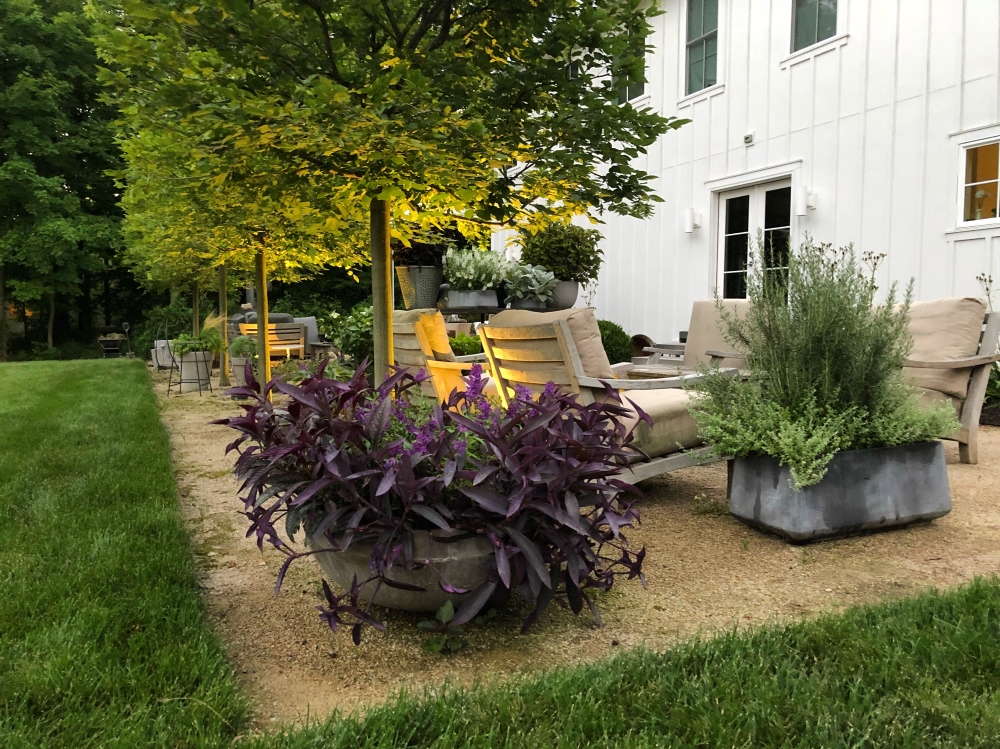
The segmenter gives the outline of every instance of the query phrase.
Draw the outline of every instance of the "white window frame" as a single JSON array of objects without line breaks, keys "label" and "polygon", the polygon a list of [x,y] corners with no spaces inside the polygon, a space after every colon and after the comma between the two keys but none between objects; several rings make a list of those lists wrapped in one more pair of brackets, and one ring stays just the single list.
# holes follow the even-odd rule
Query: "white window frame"
[{"label": "white window frame", "polygon": [[821,45],[837,38],[844,33],[844,28],[842,25],[842,5],[846,5],[846,0],[837,0],[835,28],[834,33],[830,36],[806,46],[798,50],[794,49],[795,38],[796,6],[796,0],[789,0],[790,10],[790,31],[788,51],[790,55],[796,55],[813,49]]},{"label": "white window frame", "polygon": [[678,71],[679,75],[677,100],[679,105],[685,105],[701,98],[710,96],[724,89],[725,83],[726,44],[728,40],[729,0],[718,0],[717,59],[716,83],[693,92],[687,93],[688,70],[687,63],[688,0],[680,0],[680,6],[678,36]]},{"label": "white window frame", "polygon": [[[964,142],[958,144],[957,192],[955,224],[956,229],[972,229],[1000,227],[1000,216],[975,220],[965,220],[965,190],[966,186],[965,179],[968,151],[973,148],[1000,143],[1000,132],[988,136]],[[1000,174],[998,174],[998,183],[1000,183]]]},{"label": "white window frame", "polygon": [[793,51],[795,26],[795,0],[785,0],[788,4],[788,19],[789,23],[788,54],[779,61],[779,69],[785,69],[791,64],[823,53],[833,48],[845,45],[849,39],[849,17],[851,0],[838,0],[837,11],[836,31],[834,35],[799,50]]}]

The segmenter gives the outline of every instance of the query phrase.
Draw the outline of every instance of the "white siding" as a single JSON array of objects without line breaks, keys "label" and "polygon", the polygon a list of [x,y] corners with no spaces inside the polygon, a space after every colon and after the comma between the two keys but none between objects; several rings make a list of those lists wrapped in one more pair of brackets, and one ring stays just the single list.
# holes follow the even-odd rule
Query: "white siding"
[{"label": "white siding", "polygon": [[[649,62],[650,96],[640,103],[667,115],[691,118],[693,123],[665,136],[640,163],[656,175],[656,189],[664,201],[647,222],[610,216],[604,228],[606,260],[596,298],[599,315],[660,341],[676,340],[678,330],[686,329],[692,301],[711,296],[716,269],[717,191],[753,180],[752,172],[762,169],[767,177],[792,177],[793,192],[804,185],[816,194],[816,209],[794,219],[794,234],[888,254],[882,285],[915,277],[917,298],[982,293],[974,277],[985,270],[1000,278],[1000,227],[955,227],[959,217],[960,144],[984,137],[1000,137],[1000,3],[996,0],[839,0],[838,35],[809,50],[790,55],[791,0],[720,0],[719,84],[696,95],[684,97],[684,0],[662,0]],[[682,228],[687,207],[702,215],[702,226],[687,235]],[[742,136],[754,132],[754,145],[744,146]]]}]

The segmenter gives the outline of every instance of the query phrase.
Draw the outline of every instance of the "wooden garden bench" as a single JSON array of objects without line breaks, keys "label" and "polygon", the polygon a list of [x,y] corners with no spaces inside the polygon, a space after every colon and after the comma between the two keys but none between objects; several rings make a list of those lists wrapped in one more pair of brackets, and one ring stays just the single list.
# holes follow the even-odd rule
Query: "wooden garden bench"
[{"label": "wooden garden bench", "polygon": [[[649,355],[644,362],[636,364],[631,376],[675,376],[697,372],[700,365],[710,365],[713,359],[707,352],[728,351],[732,348],[726,341],[720,329],[720,315],[714,300],[698,300],[693,303],[686,343],[655,344],[643,350]],[[733,314],[742,317],[750,306],[746,299],[728,299],[723,301],[723,306]],[[717,361],[723,367],[739,367],[742,360],[738,358]]]},{"label": "wooden garden bench", "polygon": [[[296,358],[300,359],[305,356],[306,342],[306,326],[301,323],[269,323],[267,327],[270,358]],[[258,325],[254,323],[239,323],[240,334],[253,337],[258,336]]]}]

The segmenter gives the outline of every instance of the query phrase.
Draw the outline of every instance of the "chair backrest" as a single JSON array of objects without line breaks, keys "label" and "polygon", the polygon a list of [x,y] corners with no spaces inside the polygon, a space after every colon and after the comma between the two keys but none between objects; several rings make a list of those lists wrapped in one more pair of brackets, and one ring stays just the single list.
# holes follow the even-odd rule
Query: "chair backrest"
[{"label": "chair backrest", "polygon": [[[415,375],[422,369],[427,373],[427,359],[442,361],[455,361],[456,358],[450,347],[443,317],[437,309],[424,309],[396,310],[393,314],[393,353],[395,366],[403,368]],[[421,384],[421,391],[428,395],[436,395],[432,382],[427,381]]]},{"label": "chair backrest", "polygon": [[[992,342],[984,340],[984,326],[990,319],[986,312],[986,304],[982,299],[967,297],[963,298],[949,298],[913,303],[910,308],[909,330],[914,344],[910,359],[926,361],[940,361],[996,352],[996,332]],[[947,370],[942,369],[906,368],[904,373],[911,385],[964,400],[968,393],[971,368]],[[981,344],[992,345],[992,350],[981,349]]]},{"label": "chair backrest", "polygon": [[[709,365],[711,360],[705,353],[710,350],[730,352],[735,348],[727,342],[720,328],[721,317],[714,300],[698,300],[693,303],[686,344],[684,350],[683,364],[685,368],[696,369],[700,364]],[[750,304],[747,299],[727,299],[722,302],[725,309],[739,317],[745,316]],[[725,359],[720,363],[720,367],[737,367],[746,366],[742,359]]]},{"label": "chair backrest", "polygon": [[612,380],[614,375],[601,343],[600,333],[593,308],[578,308],[544,313],[523,310],[510,310],[499,313],[487,324],[479,326],[479,333],[493,374],[497,380],[499,394],[505,405],[509,402],[515,385],[521,385],[536,393],[542,391],[546,383],[552,382],[580,395],[581,403],[593,402],[600,394],[580,385],[577,379],[581,376]]},{"label": "chair backrest", "polygon": [[[300,323],[289,322],[291,323],[271,323],[267,325],[268,337],[268,345],[272,352],[272,357],[284,355],[293,349],[299,355],[306,342],[306,327]],[[258,326],[254,323],[241,323],[239,327],[241,335],[254,336],[258,335]]]}]

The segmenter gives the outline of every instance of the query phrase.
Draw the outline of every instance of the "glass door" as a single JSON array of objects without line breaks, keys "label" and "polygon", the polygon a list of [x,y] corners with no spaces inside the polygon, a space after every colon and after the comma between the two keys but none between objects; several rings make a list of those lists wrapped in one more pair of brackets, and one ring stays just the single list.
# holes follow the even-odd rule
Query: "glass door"
[{"label": "glass door", "polygon": [[746,298],[746,278],[748,261],[759,235],[762,239],[764,260],[769,271],[780,273],[787,269],[791,224],[791,181],[783,180],[727,192],[720,195],[719,256],[719,285],[723,298]]}]

